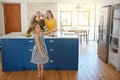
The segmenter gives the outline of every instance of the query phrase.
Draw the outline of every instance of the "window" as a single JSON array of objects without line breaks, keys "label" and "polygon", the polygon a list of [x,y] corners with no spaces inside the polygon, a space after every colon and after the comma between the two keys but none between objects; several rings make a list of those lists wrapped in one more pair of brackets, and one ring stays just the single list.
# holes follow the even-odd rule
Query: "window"
[{"label": "window", "polygon": [[87,5],[83,4],[84,5],[80,4],[81,5],[77,4],[58,4],[58,22],[61,22],[59,23],[58,23],[63,30],[64,28],[64,31],[69,31],[67,30],[72,28],[77,29],[84,29],[89,28],[89,40],[97,40],[98,38],[98,29],[100,16],[98,15],[100,15],[99,10],[100,12],[101,5],[99,4],[95,5],[97,4],[91,4],[89,5],[85,4]]},{"label": "window", "polygon": [[89,24],[89,12],[84,12],[80,11],[82,12],[78,12],[78,25],[79,25],[82,26],[80,25],[84,26],[88,26]]},{"label": "window", "polygon": [[68,11],[61,11],[60,14],[61,17],[60,18],[61,21],[59,22],[61,22],[60,25],[65,26],[71,26],[72,25],[72,21],[70,20],[72,20],[71,15],[71,11],[66,12]]},{"label": "window", "polygon": [[69,4],[61,4],[59,5],[60,19],[60,25],[63,26],[72,26],[70,27],[79,26],[88,26],[89,24],[89,13],[88,9],[89,11],[88,6],[86,7],[85,5],[85,8],[81,8],[80,6],[81,9],[80,10],[76,9],[76,5],[77,7],[78,5],[73,4],[75,5]]}]

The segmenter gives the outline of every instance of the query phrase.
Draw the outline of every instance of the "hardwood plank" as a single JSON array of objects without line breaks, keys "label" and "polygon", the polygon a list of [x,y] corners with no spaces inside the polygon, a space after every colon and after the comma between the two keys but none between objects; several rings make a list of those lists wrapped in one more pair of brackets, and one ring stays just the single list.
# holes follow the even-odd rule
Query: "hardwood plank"
[{"label": "hardwood plank", "polygon": [[25,78],[27,71],[17,71],[13,78],[11,79],[14,80],[18,80],[16,79],[23,80]]},{"label": "hardwood plank", "polygon": [[[31,79],[33,75],[33,70],[29,70],[29,72],[27,69],[26,73],[26,77],[25,75],[24,80],[31,80]],[[36,77],[37,77],[37,76],[36,75]]]},{"label": "hardwood plank", "polygon": [[68,80],[77,80],[78,78],[78,71],[76,70],[70,71],[72,70],[68,71]]}]

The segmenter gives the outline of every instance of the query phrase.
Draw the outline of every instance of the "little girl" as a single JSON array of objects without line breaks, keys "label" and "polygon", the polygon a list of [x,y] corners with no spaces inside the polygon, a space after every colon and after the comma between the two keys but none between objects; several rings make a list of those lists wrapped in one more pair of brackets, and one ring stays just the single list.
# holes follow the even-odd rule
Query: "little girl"
[{"label": "little girl", "polygon": [[31,62],[35,64],[37,64],[38,72],[38,78],[44,79],[42,78],[44,78],[43,73],[44,75],[44,65],[46,62],[47,64],[49,59],[48,54],[44,40],[44,38],[42,30],[40,28],[39,24],[35,23],[32,25],[32,30],[33,30],[35,34],[34,39],[35,39],[35,43],[32,54]]}]

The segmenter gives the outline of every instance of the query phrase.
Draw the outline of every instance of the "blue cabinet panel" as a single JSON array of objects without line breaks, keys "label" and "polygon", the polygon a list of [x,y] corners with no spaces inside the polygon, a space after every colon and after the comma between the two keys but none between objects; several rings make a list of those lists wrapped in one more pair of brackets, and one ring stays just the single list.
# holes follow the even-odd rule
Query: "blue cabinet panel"
[{"label": "blue cabinet panel", "polygon": [[74,39],[70,38],[69,39],[65,38],[60,38],[62,39],[55,38],[57,39],[53,38],[55,39],[46,39],[46,43],[50,59],[51,60],[56,60],[54,61],[55,65],[54,68],[64,70],[77,70],[78,68],[78,46],[79,48],[78,44],[79,46],[78,39]]},{"label": "blue cabinet panel", "polygon": [[18,39],[3,39],[1,40],[2,44],[2,70],[4,71],[8,71],[19,70],[17,71],[22,70],[23,70],[23,64],[22,49],[22,40]]},{"label": "blue cabinet panel", "polygon": [[[49,69],[54,70],[52,69],[61,70],[77,70],[78,68],[78,49],[79,45],[78,40],[77,38],[48,38],[46,39],[45,40],[46,46],[48,51],[49,59],[49,63],[45,64],[45,69],[47,70]],[[37,65],[30,62],[32,54],[32,50],[34,46],[35,42],[34,43],[34,39],[2,39],[2,67],[3,71],[10,71],[15,70],[13,71],[22,70],[35,70],[37,69]]]},{"label": "blue cabinet panel", "polygon": [[27,70],[32,70],[30,69],[34,70],[38,69],[37,68],[36,64],[34,64],[29,61],[31,61],[32,51],[33,48],[35,43],[34,40],[35,39],[24,39],[23,42],[23,59],[24,69]]},{"label": "blue cabinet panel", "polygon": [[45,39],[45,42],[47,47],[49,58],[49,63],[45,64],[45,69],[53,69],[51,70],[55,69],[59,69],[59,66],[57,61],[56,48],[55,50],[56,46],[56,42],[55,44],[56,40],[54,39]]},{"label": "blue cabinet panel", "polygon": [[58,43],[63,42],[61,43],[62,47],[63,48],[59,49],[60,51],[59,52],[61,53],[56,54],[59,56],[60,68],[60,69],[64,70],[62,69],[68,70],[72,70],[76,69],[77,71],[78,67],[78,44],[79,44],[77,39],[72,40],[74,39],[65,39],[61,41]]},{"label": "blue cabinet panel", "polygon": [[0,40],[0,50],[1,48],[1,38]]}]

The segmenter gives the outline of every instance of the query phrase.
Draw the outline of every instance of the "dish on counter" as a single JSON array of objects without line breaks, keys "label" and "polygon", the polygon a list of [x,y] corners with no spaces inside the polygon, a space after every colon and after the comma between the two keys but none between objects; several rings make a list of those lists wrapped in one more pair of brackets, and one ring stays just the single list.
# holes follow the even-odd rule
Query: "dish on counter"
[{"label": "dish on counter", "polygon": [[53,34],[48,34],[47,36],[53,37],[57,37],[57,35]]},{"label": "dish on counter", "polygon": [[31,37],[32,36],[31,32],[30,34],[24,33],[26,34],[22,34],[26,37]]}]

